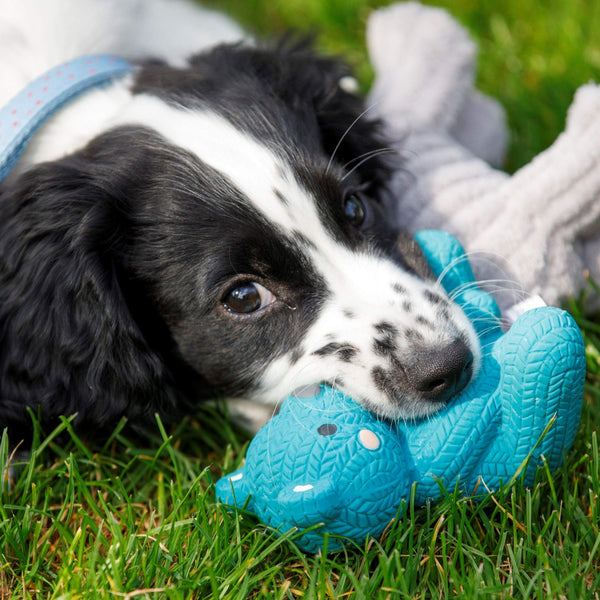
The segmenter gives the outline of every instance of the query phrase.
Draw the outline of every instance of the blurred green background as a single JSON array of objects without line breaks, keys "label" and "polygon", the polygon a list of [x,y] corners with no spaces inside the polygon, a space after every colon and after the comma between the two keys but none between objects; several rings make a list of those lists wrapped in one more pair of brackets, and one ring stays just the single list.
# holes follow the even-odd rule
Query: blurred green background
[{"label": "blurred green background", "polygon": [[[566,111],[578,86],[592,79],[600,80],[600,0],[547,0],[543,2],[528,0],[439,0],[424,3],[445,8],[470,31],[480,50],[477,83],[481,90],[499,99],[507,111],[511,133],[511,146],[506,165],[507,170],[512,171],[526,163],[551,143],[564,127]],[[368,89],[372,75],[365,48],[365,23],[372,9],[391,3],[379,0],[210,0],[204,3],[228,13],[253,32],[265,37],[291,29],[318,33],[318,46],[325,51],[343,55],[355,69],[364,89]]]}]

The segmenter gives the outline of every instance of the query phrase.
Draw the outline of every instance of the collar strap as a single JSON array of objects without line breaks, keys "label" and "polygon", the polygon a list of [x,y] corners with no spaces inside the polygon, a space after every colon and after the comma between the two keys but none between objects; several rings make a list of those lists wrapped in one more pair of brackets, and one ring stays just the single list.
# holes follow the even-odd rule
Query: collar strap
[{"label": "collar strap", "polygon": [[134,68],[128,61],[116,56],[101,54],[78,57],[48,71],[33,81],[0,110],[0,182],[4,179],[15,165],[35,131],[52,115],[70,101],[83,92],[106,83],[115,78],[131,72]]}]

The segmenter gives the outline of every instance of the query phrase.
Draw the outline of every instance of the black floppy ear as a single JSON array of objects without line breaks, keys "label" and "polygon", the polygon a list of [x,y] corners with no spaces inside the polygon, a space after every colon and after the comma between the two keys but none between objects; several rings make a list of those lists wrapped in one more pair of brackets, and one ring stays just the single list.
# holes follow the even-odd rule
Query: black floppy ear
[{"label": "black floppy ear", "polygon": [[178,399],[174,390],[174,376],[159,353],[151,347],[134,316],[122,289],[119,255],[127,225],[127,207],[116,191],[127,186],[118,173],[140,165],[125,164],[120,167],[86,159],[83,152],[57,162],[43,164],[24,174],[13,184],[0,190],[0,413],[8,426],[13,441],[26,436],[29,420],[25,408],[41,409],[43,421],[51,426],[58,416],[78,413],[76,421],[82,430],[109,426],[125,414],[138,423],[157,411],[173,414]]},{"label": "black floppy ear", "polygon": [[[382,123],[373,116],[371,108],[366,106],[360,94],[348,91],[346,83],[352,74],[347,65],[339,59],[320,55],[314,50],[310,39],[295,41],[289,35],[276,43],[252,46],[240,44],[220,46],[191,58],[185,86],[181,86],[181,78],[177,79],[177,94],[183,94],[201,90],[201,95],[210,95],[212,88],[227,89],[232,95],[236,93],[235,82],[251,75],[259,82],[263,90],[268,90],[298,114],[299,121],[309,128],[315,116],[323,149],[338,164],[349,170],[354,168],[363,184],[374,188],[388,180],[395,161],[382,130]],[[144,91],[150,87],[154,93],[168,97],[173,70],[158,68],[138,79],[139,90]],[[243,105],[239,99],[235,105],[239,111]]]},{"label": "black floppy ear", "polygon": [[309,40],[293,45],[284,39],[277,47],[281,67],[285,75],[279,92],[284,95],[293,93],[312,102],[321,134],[321,141],[325,152],[331,156],[335,162],[349,170],[354,169],[363,183],[374,188],[388,180],[394,165],[393,153],[383,132],[382,122],[374,116],[373,108],[366,105],[362,96],[356,91],[349,89],[348,83],[354,82],[350,68],[340,59],[320,55],[314,51]]}]

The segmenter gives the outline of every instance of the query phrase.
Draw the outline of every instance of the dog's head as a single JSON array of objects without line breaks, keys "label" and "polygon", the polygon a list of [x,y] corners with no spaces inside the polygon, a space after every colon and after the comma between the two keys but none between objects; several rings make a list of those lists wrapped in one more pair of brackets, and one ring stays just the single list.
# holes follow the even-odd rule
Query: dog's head
[{"label": "dog's head", "polygon": [[77,410],[93,423],[124,412],[135,417],[160,410],[169,413],[186,400],[221,394],[275,403],[297,386],[321,380],[335,385],[377,413],[395,418],[430,414],[467,383],[478,365],[479,347],[473,328],[436,282],[417,244],[399,229],[396,211],[385,185],[395,161],[359,96],[345,90],[347,71],[336,61],[316,56],[306,45],[275,47],[222,46],[192,59],[187,69],[175,69],[159,63],[146,65],[135,77],[129,103],[110,129],[97,136],[83,149],[61,160],[36,166],[3,191],[0,206],[0,302],[2,393],[7,398],[22,396],[62,412]]}]

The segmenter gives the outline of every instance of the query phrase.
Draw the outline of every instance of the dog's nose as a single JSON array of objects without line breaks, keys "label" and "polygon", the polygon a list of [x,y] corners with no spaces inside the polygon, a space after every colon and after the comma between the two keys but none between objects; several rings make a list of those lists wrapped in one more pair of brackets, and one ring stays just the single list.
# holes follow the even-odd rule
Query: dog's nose
[{"label": "dog's nose", "polygon": [[473,367],[473,355],[466,343],[462,339],[457,339],[445,347],[423,349],[416,353],[413,361],[408,365],[404,365],[404,369],[409,385],[425,399],[432,401],[443,402],[462,391],[470,380]]}]

